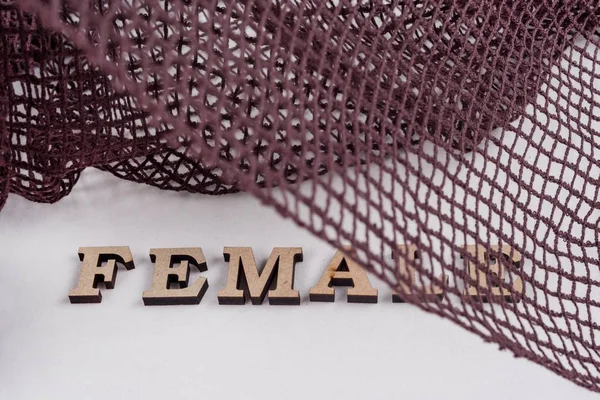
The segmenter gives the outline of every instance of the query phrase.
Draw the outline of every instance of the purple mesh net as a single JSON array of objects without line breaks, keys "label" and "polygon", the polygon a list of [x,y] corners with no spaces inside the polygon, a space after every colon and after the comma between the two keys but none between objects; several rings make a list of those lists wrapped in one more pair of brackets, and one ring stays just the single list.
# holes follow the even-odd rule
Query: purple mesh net
[{"label": "purple mesh net", "polygon": [[[600,344],[596,342],[600,312],[599,231],[600,205],[600,106],[599,1],[440,0],[364,1],[270,0],[209,1],[189,0],[1,0],[0,137],[0,206],[11,192],[34,201],[55,202],[69,193],[84,167],[98,167],[122,178],[163,188],[215,195],[244,190],[333,245],[352,244],[352,257],[398,291],[403,300],[446,318],[519,356],[528,358],[589,389],[600,390]],[[430,285],[444,286],[445,298],[425,299]],[[467,243],[482,246],[481,256],[465,250]],[[397,243],[414,243],[415,251],[399,251]],[[399,261],[414,270],[415,279],[398,268]],[[495,284],[481,286],[476,271]],[[522,290],[515,290],[514,281],[522,282]],[[468,293],[476,285],[478,296]]]}]

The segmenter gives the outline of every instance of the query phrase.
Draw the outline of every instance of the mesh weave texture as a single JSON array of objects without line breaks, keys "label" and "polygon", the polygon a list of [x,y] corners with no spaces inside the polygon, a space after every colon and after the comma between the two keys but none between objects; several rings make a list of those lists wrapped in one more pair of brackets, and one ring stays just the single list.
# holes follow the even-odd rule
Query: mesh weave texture
[{"label": "mesh weave texture", "polygon": [[[600,6],[598,1],[442,0],[355,1],[335,0],[248,0],[226,1],[174,0],[0,0],[0,208],[10,192],[38,202],[55,202],[69,193],[84,168],[94,166],[126,179],[166,189],[217,195],[244,190],[335,246],[352,245],[351,256],[399,292],[405,301],[451,320],[485,339],[546,367],[588,389],[600,391],[600,325],[599,223],[600,219]],[[465,268],[465,259],[509,292],[516,276],[525,284],[517,302],[495,297],[491,288],[481,288],[481,297],[465,296],[465,288],[475,283]],[[442,275],[449,276],[444,300],[424,301],[428,285],[445,285]],[[500,243],[523,255],[518,267],[493,249]],[[413,282],[396,268],[399,257],[411,266],[418,278]],[[464,251],[467,244],[482,245],[487,263]],[[396,249],[399,242],[417,245],[417,260]],[[501,263],[507,276],[494,276],[489,263]]]}]

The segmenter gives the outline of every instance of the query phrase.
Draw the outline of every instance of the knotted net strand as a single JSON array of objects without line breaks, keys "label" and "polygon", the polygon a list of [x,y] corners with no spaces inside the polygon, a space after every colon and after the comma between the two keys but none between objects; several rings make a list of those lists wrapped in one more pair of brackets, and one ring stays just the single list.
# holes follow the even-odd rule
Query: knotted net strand
[{"label": "knotted net strand", "polygon": [[[11,192],[38,202],[55,202],[69,193],[84,168],[94,166],[122,178],[166,189],[218,195],[244,190],[336,247],[352,244],[351,256],[401,294],[405,301],[451,320],[485,339],[542,365],[586,388],[600,392],[600,346],[597,342],[600,290],[598,223],[600,215],[600,106],[599,1],[442,0],[396,1],[245,0],[231,1],[167,0],[0,0],[1,26],[0,111],[0,206]],[[480,289],[481,297],[465,296],[465,288],[476,283],[465,268],[467,260],[516,300],[496,299],[488,286]],[[522,262],[515,265],[494,248],[501,243],[522,254]],[[485,247],[487,262],[481,262],[464,250],[468,243]],[[445,285],[444,300],[425,300],[429,285]],[[417,260],[396,248],[399,242],[417,245]],[[415,282],[396,268],[399,258],[415,270]],[[502,263],[507,275],[495,276],[488,264]],[[517,294],[511,284],[517,277],[523,281],[524,291]]]}]

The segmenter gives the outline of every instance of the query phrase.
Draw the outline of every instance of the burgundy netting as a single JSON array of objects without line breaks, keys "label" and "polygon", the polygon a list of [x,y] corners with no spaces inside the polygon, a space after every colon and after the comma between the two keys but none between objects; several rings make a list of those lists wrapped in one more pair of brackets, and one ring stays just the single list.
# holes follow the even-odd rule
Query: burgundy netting
[{"label": "burgundy netting", "polygon": [[[596,321],[600,313],[599,229],[600,207],[600,31],[598,1],[429,0],[249,0],[227,1],[172,0],[1,0],[0,85],[0,205],[11,192],[35,201],[54,202],[69,193],[84,168],[94,166],[123,178],[167,189],[219,195],[244,189],[335,246],[352,243],[354,258],[401,293],[403,299],[449,319],[518,356],[526,357],[589,389],[600,390],[600,328]],[[460,258],[473,262],[481,273],[521,299],[512,302],[494,295],[491,287],[480,288],[481,297],[464,295],[467,288],[475,283]],[[415,283],[397,269],[392,255],[398,242],[416,244],[418,259],[396,250],[416,271]],[[429,284],[443,285],[442,272],[449,279],[444,300],[423,300]],[[502,244],[522,254],[522,263],[510,263],[493,246]],[[474,258],[464,251],[465,244],[481,244],[486,250],[484,258]],[[504,264],[506,276],[497,276],[489,263]],[[510,283],[518,276],[525,285],[519,294]]]}]

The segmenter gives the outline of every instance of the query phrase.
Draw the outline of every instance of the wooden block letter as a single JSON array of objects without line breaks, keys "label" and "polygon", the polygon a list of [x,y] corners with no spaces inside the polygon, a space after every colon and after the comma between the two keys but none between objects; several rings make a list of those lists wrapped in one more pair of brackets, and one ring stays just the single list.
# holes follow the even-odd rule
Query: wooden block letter
[{"label": "wooden block letter", "polygon": [[128,271],[134,268],[133,258],[128,246],[119,246],[117,247],[80,247],[78,251],[79,257],[82,262],[79,280],[76,288],[69,291],[69,298],[71,303],[100,303],[102,299],[101,293],[97,286],[99,282],[104,282],[107,289],[113,289],[115,284],[117,271],[116,262],[123,264]]},{"label": "wooden block letter", "polygon": [[[519,276],[511,282],[512,290],[516,293],[512,294],[506,283],[503,288],[500,285],[500,281],[504,282],[505,270],[505,263],[509,262],[518,268],[521,267],[521,254],[509,246],[491,246],[491,250],[495,253],[499,254],[505,260],[493,259],[483,245],[470,245],[465,247],[466,252],[476,259],[477,262],[467,260],[467,269],[470,280],[477,283],[475,284],[468,282],[465,291],[466,295],[479,299],[484,302],[502,298],[507,301],[519,302],[519,296],[523,291],[523,282]],[[489,277],[492,277],[494,281],[490,282]]]},{"label": "wooden block letter", "polygon": [[[258,272],[252,248],[248,247],[224,247],[224,259],[229,262],[227,282],[226,286],[218,292],[218,298],[219,304],[234,304],[238,305],[245,304],[246,298],[244,288],[249,294],[252,304],[261,305],[268,291],[269,305],[300,305],[300,295],[298,291],[293,289],[295,268],[295,263],[302,261],[302,247],[291,247],[287,248],[277,247],[273,249],[262,272]],[[269,290],[274,280],[276,285],[274,289]]]},{"label": "wooden block letter", "polygon": [[[332,302],[335,301],[335,288],[332,286],[351,286],[347,292],[347,301],[350,303],[377,303],[378,295],[378,290],[372,287],[366,273],[362,267],[353,260],[346,256],[345,252],[337,250],[335,254],[318,283],[310,290],[310,301]],[[345,251],[350,251],[351,247],[344,247]]]},{"label": "wooden block letter", "polygon": [[[405,302],[400,293],[409,295],[411,294],[411,286],[415,287],[417,284],[414,268],[406,264],[406,260],[413,261],[419,259],[418,249],[416,245],[407,245],[397,244],[397,262],[398,272],[400,276],[407,280],[409,285],[402,281],[399,281],[400,292],[393,292],[392,297],[392,301],[395,303],[401,303]],[[436,285],[431,285],[428,287],[422,288],[422,295],[420,292],[420,301],[429,302],[443,299],[445,292],[444,287],[440,287]],[[449,278],[446,274],[439,278],[447,287]]]},{"label": "wooden block letter", "polygon": [[[150,258],[155,264],[153,280],[151,289],[143,292],[143,301],[145,305],[169,305],[192,304],[199,304],[208,287],[208,283],[206,277],[200,277],[190,286],[188,286],[190,271],[190,264],[194,265],[201,272],[207,271],[207,267],[205,258],[201,248],[159,248],[150,250]],[[179,288],[170,288],[171,283],[179,283]],[[181,265],[173,267],[177,263]]]}]

